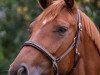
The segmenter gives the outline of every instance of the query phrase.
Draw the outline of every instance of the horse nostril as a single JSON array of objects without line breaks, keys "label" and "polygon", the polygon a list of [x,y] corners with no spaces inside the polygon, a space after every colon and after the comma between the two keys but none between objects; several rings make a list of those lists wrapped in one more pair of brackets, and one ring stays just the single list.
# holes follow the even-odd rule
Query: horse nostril
[{"label": "horse nostril", "polygon": [[17,75],[28,75],[28,72],[26,67],[25,66],[21,66],[17,72]]}]

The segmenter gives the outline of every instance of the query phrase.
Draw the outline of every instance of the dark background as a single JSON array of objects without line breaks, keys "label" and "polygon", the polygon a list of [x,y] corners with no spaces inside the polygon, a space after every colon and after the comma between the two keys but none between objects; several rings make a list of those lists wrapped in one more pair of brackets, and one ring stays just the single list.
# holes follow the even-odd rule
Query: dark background
[{"label": "dark background", "polygon": [[[40,14],[42,10],[39,7],[36,0],[0,0],[0,75],[7,75],[7,73],[9,66],[14,59],[18,53],[24,41],[28,39],[28,34],[29,34],[27,29],[28,29],[29,24],[34,20],[34,18]],[[81,10],[83,11],[94,21],[98,28],[100,28],[100,0],[77,0],[77,4],[79,5]]]}]

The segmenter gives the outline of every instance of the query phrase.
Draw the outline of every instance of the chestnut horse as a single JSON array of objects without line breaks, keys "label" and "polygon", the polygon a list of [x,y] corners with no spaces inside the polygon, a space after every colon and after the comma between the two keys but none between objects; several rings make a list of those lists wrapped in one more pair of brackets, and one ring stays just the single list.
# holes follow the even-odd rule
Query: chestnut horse
[{"label": "chestnut horse", "polygon": [[78,8],[75,2],[75,0],[38,0],[38,2],[40,6],[43,10],[42,14],[41,14],[36,18],[34,22],[31,23],[30,28],[30,32],[31,32],[29,41],[26,41],[23,46],[23,47],[18,55],[14,61],[10,66],[9,73],[9,75],[100,75],[100,34],[93,22],[80,10]]}]

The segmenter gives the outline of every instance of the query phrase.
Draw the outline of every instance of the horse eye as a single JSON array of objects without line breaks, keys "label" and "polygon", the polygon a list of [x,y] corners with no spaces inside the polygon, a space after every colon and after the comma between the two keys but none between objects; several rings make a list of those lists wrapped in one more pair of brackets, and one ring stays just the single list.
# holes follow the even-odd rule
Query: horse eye
[{"label": "horse eye", "polygon": [[67,29],[66,27],[58,27],[56,31],[56,32],[60,33],[64,33],[68,30]]},{"label": "horse eye", "polygon": [[64,33],[69,29],[67,27],[61,26],[59,27],[57,27],[55,31],[53,32],[55,32],[61,36],[64,36]]}]

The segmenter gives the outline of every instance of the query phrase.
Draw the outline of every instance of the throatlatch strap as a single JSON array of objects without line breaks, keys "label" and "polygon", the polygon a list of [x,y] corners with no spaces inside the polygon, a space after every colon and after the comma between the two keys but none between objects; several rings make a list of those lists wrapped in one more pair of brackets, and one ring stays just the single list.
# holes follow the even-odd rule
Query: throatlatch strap
[{"label": "throatlatch strap", "polygon": [[75,69],[77,64],[78,64],[79,58],[80,58],[80,54],[76,48],[76,50],[75,55],[73,68],[71,69]]}]

